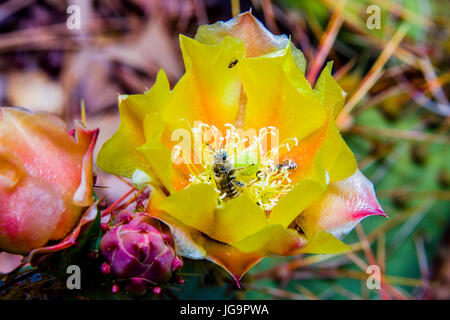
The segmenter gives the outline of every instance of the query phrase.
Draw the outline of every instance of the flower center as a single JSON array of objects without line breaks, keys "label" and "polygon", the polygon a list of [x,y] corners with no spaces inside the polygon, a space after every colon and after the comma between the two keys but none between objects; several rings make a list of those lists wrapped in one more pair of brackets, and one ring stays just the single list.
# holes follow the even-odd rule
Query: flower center
[{"label": "flower center", "polygon": [[217,191],[219,205],[244,193],[264,210],[269,211],[276,205],[280,197],[292,189],[293,185],[289,177],[298,165],[290,160],[279,161],[280,149],[285,147],[289,151],[292,144],[298,144],[297,139],[289,139],[280,144],[278,138],[278,129],[274,127],[263,128],[258,131],[252,130],[243,131],[230,124],[225,124],[226,132],[224,136],[216,127],[201,123],[192,128],[194,136],[194,156],[200,160],[201,166],[205,169],[200,173],[195,173],[193,169],[189,178],[192,184],[205,183],[213,185]]}]

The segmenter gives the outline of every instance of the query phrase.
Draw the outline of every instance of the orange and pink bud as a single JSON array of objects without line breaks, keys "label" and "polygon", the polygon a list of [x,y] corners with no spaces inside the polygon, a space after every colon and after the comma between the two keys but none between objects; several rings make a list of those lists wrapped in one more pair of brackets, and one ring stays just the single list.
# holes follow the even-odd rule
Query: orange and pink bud
[{"label": "orange and pink bud", "polygon": [[62,239],[73,230],[79,221],[84,208],[93,203],[93,178],[92,155],[99,130],[90,131],[80,127],[76,128],[73,136],[69,135],[65,125],[60,119],[50,114],[39,113],[33,114],[23,109],[9,108],[0,108],[0,249],[11,253],[26,254],[32,250],[46,245],[48,241]]}]

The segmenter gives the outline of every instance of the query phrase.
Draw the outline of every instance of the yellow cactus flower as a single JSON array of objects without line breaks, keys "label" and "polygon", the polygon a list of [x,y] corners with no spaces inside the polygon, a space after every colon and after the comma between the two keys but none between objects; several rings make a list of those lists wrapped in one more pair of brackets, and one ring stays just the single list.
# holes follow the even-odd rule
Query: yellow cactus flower
[{"label": "yellow cactus flower", "polygon": [[119,96],[121,123],[117,132],[102,148],[98,157],[98,165],[105,171],[132,179],[137,186],[148,184],[152,189],[148,211],[169,225],[175,237],[178,253],[191,259],[207,259],[224,267],[237,281],[262,257],[274,255],[295,255],[301,253],[341,253],[349,247],[334,236],[342,237],[364,218],[370,215],[384,215],[376,199],[372,184],[357,169],[355,158],[339,133],[335,121],[344,103],[345,93],[331,75],[331,63],[325,67],[313,89],[305,78],[306,61],[303,55],[285,35],[277,36],[269,32],[249,11],[228,21],[200,27],[194,39],[179,36],[186,72],[172,90],[163,70],[159,72],[154,86],[144,94]]}]

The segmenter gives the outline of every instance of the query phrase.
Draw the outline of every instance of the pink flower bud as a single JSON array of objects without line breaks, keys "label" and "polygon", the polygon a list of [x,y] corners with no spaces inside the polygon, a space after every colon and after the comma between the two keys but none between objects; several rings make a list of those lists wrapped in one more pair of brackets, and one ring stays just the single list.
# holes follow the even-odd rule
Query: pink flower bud
[{"label": "pink flower bud", "polygon": [[112,285],[111,291],[112,293],[116,293],[120,291],[120,287],[116,284]]},{"label": "pink flower bud", "polygon": [[104,262],[101,267],[101,272],[106,275],[110,274],[111,273],[111,269],[110,265],[105,262]]},{"label": "pink flower bud", "polygon": [[112,276],[123,283],[125,290],[132,294],[143,294],[150,288],[166,283],[171,277],[174,271],[182,266],[182,260],[176,255],[174,242],[168,227],[159,221],[143,213],[136,214],[130,211],[123,211],[118,214],[115,221],[116,225],[106,233],[100,243],[100,249],[103,255],[111,269]]},{"label": "pink flower bud", "polygon": [[152,291],[155,295],[159,295],[161,292],[161,288],[160,287],[156,287],[152,289]]}]

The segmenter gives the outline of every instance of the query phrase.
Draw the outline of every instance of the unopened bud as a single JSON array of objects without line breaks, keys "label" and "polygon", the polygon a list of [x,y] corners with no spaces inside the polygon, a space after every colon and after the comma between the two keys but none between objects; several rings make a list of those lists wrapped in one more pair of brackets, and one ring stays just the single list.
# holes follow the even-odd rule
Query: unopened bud
[{"label": "unopened bud", "polygon": [[105,262],[104,262],[101,267],[101,272],[106,275],[110,274],[111,272],[111,268],[109,264]]},{"label": "unopened bud", "polygon": [[116,293],[120,291],[120,287],[116,284],[114,284],[111,289],[112,293]]},{"label": "unopened bud", "polygon": [[156,288],[152,288],[154,289],[152,290],[155,295],[159,295],[161,292],[161,288],[159,287],[154,287]]}]

